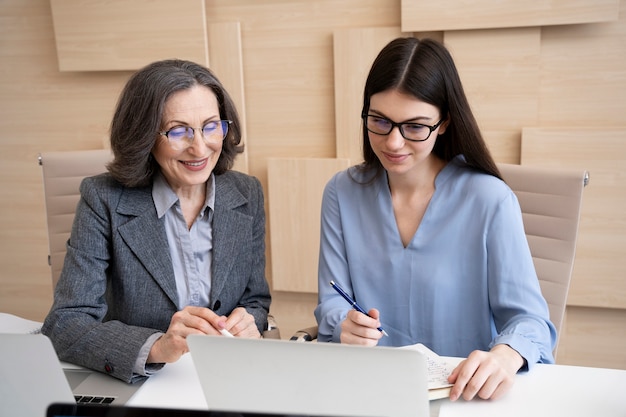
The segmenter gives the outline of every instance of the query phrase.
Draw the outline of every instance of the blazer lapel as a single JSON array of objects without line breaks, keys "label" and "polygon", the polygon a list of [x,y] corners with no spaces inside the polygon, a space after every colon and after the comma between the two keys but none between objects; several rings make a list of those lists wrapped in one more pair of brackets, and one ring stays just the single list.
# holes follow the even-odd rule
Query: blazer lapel
[{"label": "blazer lapel", "polygon": [[178,297],[172,265],[167,244],[167,239],[162,219],[158,219],[152,197],[151,186],[138,189],[125,189],[116,212],[123,215],[135,217],[119,227],[118,231],[132,252],[144,266],[175,305],[178,306]]},{"label": "blazer lapel", "polygon": [[252,218],[236,210],[240,206],[247,204],[247,198],[238,191],[228,174],[215,175],[215,207],[213,221],[213,254],[212,281],[210,299],[211,304],[218,299],[229,276],[229,272],[239,257],[241,240],[245,239],[251,228]]}]

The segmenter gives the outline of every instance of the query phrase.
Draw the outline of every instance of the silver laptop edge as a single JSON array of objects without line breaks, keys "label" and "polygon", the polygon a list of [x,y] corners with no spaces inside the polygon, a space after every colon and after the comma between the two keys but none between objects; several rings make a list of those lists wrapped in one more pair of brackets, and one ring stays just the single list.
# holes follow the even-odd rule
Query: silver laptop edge
[{"label": "silver laptop edge", "polygon": [[381,347],[366,347],[324,343],[300,343],[292,341],[230,338],[215,336],[189,335],[187,341],[191,354],[209,409],[229,411],[283,413],[342,416],[382,417],[387,416],[399,417],[403,416],[424,417],[429,415],[426,357],[418,351]]}]

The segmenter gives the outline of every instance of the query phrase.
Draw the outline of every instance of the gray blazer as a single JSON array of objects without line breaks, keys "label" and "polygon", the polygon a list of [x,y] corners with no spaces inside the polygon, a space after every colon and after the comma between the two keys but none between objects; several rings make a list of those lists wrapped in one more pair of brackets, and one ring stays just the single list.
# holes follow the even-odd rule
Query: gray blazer
[{"label": "gray blazer", "polygon": [[[167,331],[172,315],[177,311],[177,293],[174,274],[168,248],[163,218],[158,220],[150,188],[124,188],[107,173],[83,179],[80,187],[81,197],[78,204],[62,272],[54,293],[54,302],[41,331],[51,339],[60,359],[104,372],[126,381],[131,381],[133,368],[142,346],[153,333]],[[210,308],[220,315],[229,315],[237,306],[243,306],[254,317],[260,333],[266,329],[270,300],[270,292],[265,276],[265,217],[262,187],[256,178],[238,172],[230,171],[215,177],[215,207],[213,219],[213,242],[212,283],[209,296]]]}]

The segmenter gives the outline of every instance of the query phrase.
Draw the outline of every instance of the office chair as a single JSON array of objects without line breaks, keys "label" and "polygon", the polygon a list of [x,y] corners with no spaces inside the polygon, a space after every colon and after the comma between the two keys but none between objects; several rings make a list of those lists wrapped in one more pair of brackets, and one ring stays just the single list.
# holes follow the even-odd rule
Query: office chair
[{"label": "office chair", "polygon": [[583,189],[589,183],[589,173],[584,170],[560,169],[509,164],[498,164],[503,178],[515,193],[521,205],[525,231],[542,292],[548,304],[551,319],[557,331],[557,340],[553,352],[556,359],[558,344],[565,319],[566,305],[574,264],[582,202]]},{"label": "office chair", "polygon": [[[44,195],[48,235],[49,250],[48,263],[51,267],[52,289],[56,286],[62,269],[66,250],[66,243],[69,238],[77,204],[80,198],[79,187],[83,177],[100,174],[106,171],[105,164],[113,158],[111,150],[101,149],[97,150],[63,151],[39,153],[38,162],[42,169]],[[268,320],[268,328],[263,334],[264,338],[280,339],[280,333],[273,316],[269,315]]]},{"label": "office chair", "polygon": [[44,195],[48,235],[49,252],[48,260],[51,270],[53,289],[57,284],[62,268],[66,251],[66,243],[69,238],[76,208],[79,198],[79,185],[84,177],[95,175],[106,171],[105,164],[113,158],[109,150],[101,149],[97,150],[46,152],[39,153],[38,162],[42,170]]},{"label": "office chair", "polygon": [[[589,173],[584,170],[556,169],[522,165],[506,164],[498,164],[502,177],[515,193],[521,206],[525,231],[542,291],[549,307],[550,317],[557,331],[557,342],[553,352],[556,358],[558,344],[565,317],[566,303],[572,275],[582,202],[583,189],[589,181]],[[310,341],[317,338],[317,326],[313,326],[297,331],[290,339],[295,341]]]}]

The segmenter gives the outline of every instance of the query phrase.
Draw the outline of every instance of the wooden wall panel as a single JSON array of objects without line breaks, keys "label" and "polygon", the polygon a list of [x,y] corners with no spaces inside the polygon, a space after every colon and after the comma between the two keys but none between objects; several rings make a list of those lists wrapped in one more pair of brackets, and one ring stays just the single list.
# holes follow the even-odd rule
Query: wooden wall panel
[{"label": "wooden wall panel", "polygon": [[335,173],[350,166],[348,159],[296,158],[292,159],[270,158],[268,162],[269,218],[272,253],[272,272],[273,290],[317,293],[317,277],[320,225],[320,213],[323,190],[326,184]]},{"label": "wooden wall panel", "polygon": [[482,129],[483,138],[487,144],[492,156],[497,162],[515,164],[519,164],[520,154],[521,130],[511,129],[496,130],[486,129]]},{"label": "wooden wall panel", "polygon": [[558,364],[609,368],[626,369],[626,309],[613,309],[593,308],[570,306],[567,310],[567,316],[562,336],[559,345]]},{"label": "wooden wall panel", "polygon": [[317,292],[311,293],[276,291],[272,291],[272,297],[271,312],[274,317],[278,319],[278,322],[282,339],[288,339],[299,330],[317,325],[313,312],[317,304]]},{"label": "wooden wall panel", "polygon": [[52,298],[50,271],[47,261],[48,252],[41,170],[37,162],[38,152],[46,150],[85,149],[100,149],[107,131],[117,94],[127,75],[123,72],[103,73],[94,78],[90,73],[59,73],[58,68],[49,0],[3,0],[0,5],[0,133],[0,192],[3,197],[0,202],[0,310],[35,320],[41,320],[49,310]]},{"label": "wooden wall panel", "polygon": [[207,0],[207,23],[237,21],[241,22],[248,129],[249,145],[249,165],[250,173],[259,177],[265,185],[268,158],[331,158],[336,156],[333,57],[333,32],[343,28],[400,26],[400,0],[268,0],[262,1],[240,0]]},{"label": "wooden wall panel", "polygon": [[[240,22],[225,22],[223,23],[212,23],[208,25],[209,63],[209,67],[213,71],[233,100],[238,111],[242,130],[242,143],[247,144],[247,126],[246,113],[245,90],[243,74],[243,63]],[[248,151],[246,146],[243,153],[238,155],[235,161],[234,169],[248,174]]]},{"label": "wooden wall panel", "polygon": [[443,0],[427,2],[420,0],[402,0],[401,4],[402,24],[402,31],[433,30],[448,30],[537,26],[613,21],[618,20],[619,8],[619,0],[557,0],[553,1],[537,0],[483,0],[471,1]]},{"label": "wooden wall panel", "polygon": [[[267,29],[247,32],[243,24],[244,68],[247,101],[248,135],[256,141],[250,145],[250,152],[256,152],[257,158],[249,159],[250,172],[264,179],[267,168],[267,158],[278,157],[335,157],[335,149],[331,35],[309,28],[303,21],[296,37],[287,30]],[[255,143],[264,144],[255,149]],[[269,21],[277,18],[268,16]]]},{"label": "wooden wall panel", "polygon": [[204,0],[179,0],[175,2],[167,0],[98,0],[94,1],[76,0],[50,0],[53,19],[59,69],[63,71],[84,71],[135,70],[155,60],[170,58],[183,58],[207,65],[206,26],[204,16]]},{"label": "wooden wall panel", "polygon": [[388,42],[397,37],[409,34],[402,34],[399,27],[389,28],[355,28],[336,30],[333,37],[334,69],[335,123],[337,157],[349,159],[353,165],[363,161],[362,152],[362,123],[360,115],[363,104],[363,89],[370,67],[378,53]]},{"label": "wooden wall panel", "polygon": [[592,127],[625,126],[626,101],[626,1],[622,0],[622,17],[620,21],[611,23],[568,26],[544,27],[541,34],[541,77],[539,126],[567,126]]},{"label": "wooden wall panel", "polygon": [[465,91],[475,115],[495,158],[499,162],[517,163],[519,159],[519,140],[521,127],[536,124],[539,118],[538,113],[540,78],[540,63],[541,49],[539,28],[511,29],[444,32],[444,43],[449,48],[458,68]]},{"label": "wooden wall panel", "polygon": [[590,174],[590,182],[584,193],[575,264],[568,301],[568,305],[621,308],[626,310],[626,128],[618,129],[587,129],[529,128],[523,130],[522,149],[522,164],[587,169]]}]

